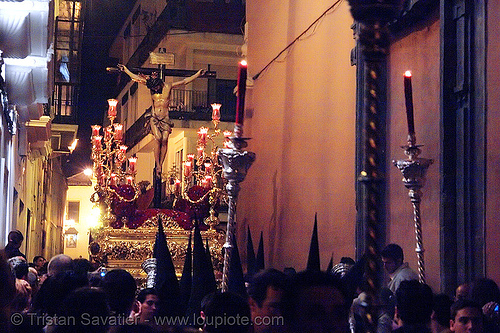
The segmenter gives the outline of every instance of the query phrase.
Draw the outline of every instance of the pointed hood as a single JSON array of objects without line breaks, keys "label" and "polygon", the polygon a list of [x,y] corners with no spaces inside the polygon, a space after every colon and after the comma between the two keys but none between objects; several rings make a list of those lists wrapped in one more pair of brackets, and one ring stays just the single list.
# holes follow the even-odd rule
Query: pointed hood
[{"label": "pointed hood", "polygon": [[330,274],[330,273],[333,268],[333,255],[332,255],[328,264],[326,272]]},{"label": "pointed hood", "polygon": [[317,219],[317,212],[315,215],[315,220],[311,240],[308,258],[306,270],[311,271],[320,271],[320,261],[319,244],[318,240]]},{"label": "pointed hood", "polygon": [[263,232],[261,231],[259,243],[258,250],[256,257],[255,273],[259,272],[260,270],[264,270],[265,268],[264,250],[263,237]]},{"label": "pointed hood", "polygon": [[251,233],[249,226],[248,225],[247,234],[247,274],[248,276],[252,276],[255,272],[256,268],[256,260],[254,248]]},{"label": "pointed hood", "polygon": [[216,285],[210,276],[214,273],[212,269],[208,264],[206,251],[204,247],[199,225],[197,223],[194,228],[193,245],[193,271],[191,292],[186,315],[190,316],[199,314],[201,309],[201,302],[204,296],[216,290]]},{"label": "pointed hood", "polygon": [[235,237],[233,246],[234,245],[231,249],[232,251],[230,260],[227,285],[228,291],[233,292],[241,296],[246,300],[248,296],[246,290],[241,262],[238,248],[237,243]]},{"label": "pointed hood", "polygon": [[158,292],[161,304],[160,305],[160,311],[162,315],[179,315],[178,306],[176,306],[180,300],[180,294],[178,281],[170,252],[168,246],[167,240],[164,232],[162,220],[158,216],[158,230],[153,250],[153,255],[157,262],[155,282],[155,288]]},{"label": "pointed hood", "polygon": [[192,280],[192,232],[189,235],[188,247],[187,245],[186,255],[184,263],[183,270],[180,282],[180,289],[181,303],[183,307],[183,313],[186,311],[190,296],[191,292]]}]

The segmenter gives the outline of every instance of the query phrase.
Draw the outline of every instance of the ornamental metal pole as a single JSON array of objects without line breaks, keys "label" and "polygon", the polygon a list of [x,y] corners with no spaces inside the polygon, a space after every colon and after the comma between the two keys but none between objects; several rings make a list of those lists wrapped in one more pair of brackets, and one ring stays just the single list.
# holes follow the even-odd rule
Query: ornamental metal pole
[{"label": "ornamental metal pole", "polygon": [[424,185],[426,171],[433,162],[433,160],[418,157],[421,151],[418,145],[415,144],[415,136],[408,141],[408,146],[402,147],[409,158],[405,160],[396,160],[392,162],[403,173],[403,182],[405,187],[409,189],[409,196],[413,207],[416,242],[416,251],[418,262],[419,281],[425,284],[425,272],[424,253],[420,207],[421,198],[422,194],[421,189]]},{"label": "ornamental metal pole", "polygon": [[255,153],[242,150],[247,145],[246,138],[231,137],[232,147],[224,149],[219,149],[219,159],[223,169],[224,177],[228,182],[226,186],[229,201],[228,206],[228,221],[227,226],[226,241],[224,245],[224,257],[222,283],[222,291],[228,291],[228,281],[230,272],[231,258],[233,254],[233,250],[235,245],[236,231],[236,206],[241,182],[245,179],[247,172],[255,159]]}]

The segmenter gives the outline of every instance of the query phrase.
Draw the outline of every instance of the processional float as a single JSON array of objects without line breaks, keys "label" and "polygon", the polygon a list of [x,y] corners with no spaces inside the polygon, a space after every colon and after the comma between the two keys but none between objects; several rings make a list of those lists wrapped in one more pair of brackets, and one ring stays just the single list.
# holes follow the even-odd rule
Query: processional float
[{"label": "processional float", "polygon": [[[126,158],[127,148],[123,143],[123,125],[115,122],[117,100],[108,100],[109,105],[108,112],[109,125],[102,128],[97,125],[92,126],[92,150],[93,170],[96,178],[95,191],[90,200],[101,207],[103,212],[101,218],[102,226],[92,232],[93,240],[89,247],[92,259],[109,268],[125,268],[139,281],[146,286],[152,286],[155,274],[155,262],[151,256],[159,221],[162,221],[168,244],[177,274],[180,275],[187,251],[187,246],[193,223],[193,212],[197,223],[204,222],[206,229],[202,226],[201,236],[208,242],[216,275],[224,290],[227,286],[230,258],[233,252],[236,228],[236,202],[239,190],[239,183],[244,179],[248,169],[255,158],[255,154],[241,150],[246,146],[246,138],[242,137],[246,75],[246,64],[239,63],[236,123],[234,133],[217,128],[220,121],[220,104],[212,103],[212,121],[214,125],[213,131],[203,125],[198,131],[197,154],[188,154],[179,171],[175,165],[165,177],[167,190],[173,198],[172,209],[146,209],[137,203],[153,191],[136,183],[136,157]],[[218,209],[221,204],[227,204],[228,208],[227,230],[225,232],[219,226]],[[223,135],[223,149],[218,149],[215,140]],[[207,210],[207,216],[199,215],[199,209]],[[182,178],[177,177],[182,171]]]}]

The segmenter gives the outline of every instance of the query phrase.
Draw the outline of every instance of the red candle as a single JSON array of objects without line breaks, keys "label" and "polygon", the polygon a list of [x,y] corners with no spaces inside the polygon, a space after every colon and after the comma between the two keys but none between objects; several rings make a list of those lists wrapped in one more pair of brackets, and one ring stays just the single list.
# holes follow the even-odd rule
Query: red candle
[{"label": "red candle", "polygon": [[111,175],[110,182],[110,186],[116,186],[117,184],[117,175],[113,173]]},{"label": "red candle", "polygon": [[405,99],[406,109],[408,128],[408,133],[410,137],[414,137],[415,133],[414,124],[413,107],[412,92],[411,77],[412,75],[410,71],[406,71],[404,74],[404,87]]},{"label": "red candle", "polygon": [[129,160],[129,170],[131,174],[135,173],[136,167],[137,157],[130,157]]},{"label": "red candle", "polygon": [[207,141],[208,129],[209,131],[208,127],[200,127],[198,133],[199,141],[200,145],[205,145]]},{"label": "red candle", "polygon": [[204,163],[205,169],[205,174],[210,174],[212,169],[212,164],[210,163]]},{"label": "red candle", "polygon": [[106,128],[104,132],[104,138],[105,142],[107,142],[111,140],[112,136],[112,130],[111,126],[110,126],[106,127]]},{"label": "red candle", "polygon": [[203,182],[203,186],[207,188],[211,187],[212,183],[212,177],[210,176],[205,176],[205,179],[201,182]]},{"label": "red candle", "polygon": [[174,193],[175,195],[179,195],[181,191],[181,181],[178,179],[176,179],[174,183]]},{"label": "red candle", "polygon": [[92,130],[92,136],[98,136],[99,134],[99,133],[101,126],[99,125],[93,125],[91,126]]},{"label": "red candle", "polygon": [[236,118],[235,122],[241,126],[243,125],[244,115],[245,92],[246,92],[247,68],[247,64],[245,60],[242,60],[239,64],[238,70],[237,89],[237,99]]},{"label": "red candle", "polygon": [[118,101],[115,99],[108,99],[108,117],[111,118],[112,118],[116,117],[117,113],[117,108],[116,108]]},{"label": "red candle", "polygon": [[200,161],[203,157],[204,148],[199,146],[197,147],[198,159],[200,159]]},{"label": "red candle", "polygon": [[114,139],[118,141],[121,141],[123,137],[123,125],[119,123],[114,123],[113,125],[115,130]]},{"label": "red candle", "polygon": [[184,164],[184,176],[186,177],[190,177],[192,168],[192,162],[188,161],[185,161]]},{"label": "red candle", "polygon": [[220,110],[221,104],[215,103],[211,104],[211,105],[213,109],[212,116],[212,120],[215,121],[219,121],[220,119]]},{"label": "red candle", "polygon": [[103,137],[98,135],[96,136],[94,136],[94,147],[99,150],[102,148],[102,143],[101,141]]}]

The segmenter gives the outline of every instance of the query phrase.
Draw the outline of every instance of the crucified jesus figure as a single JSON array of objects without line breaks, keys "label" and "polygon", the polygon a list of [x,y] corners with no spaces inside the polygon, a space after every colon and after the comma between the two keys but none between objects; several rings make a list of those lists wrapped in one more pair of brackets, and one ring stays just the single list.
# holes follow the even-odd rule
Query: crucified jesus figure
[{"label": "crucified jesus figure", "polygon": [[169,119],[169,105],[172,89],[177,86],[188,84],[206,72],[202,69],[193,75],[182,80],[174,82],[170,84],[164,82],[158,72],[154,72],[150,75],[138,74],[133,74],[124,64],[118,64],[119,70],[126,73],[133,81],[146,85],[150,89],[152,101],[152,111],[149,120],[152,135],[154,136],[156,143],[156,152],[155,157],[157,177],[161,178],[162,165],[167,155],[168,143],[168,138],[172,130],[173,124]]}]

